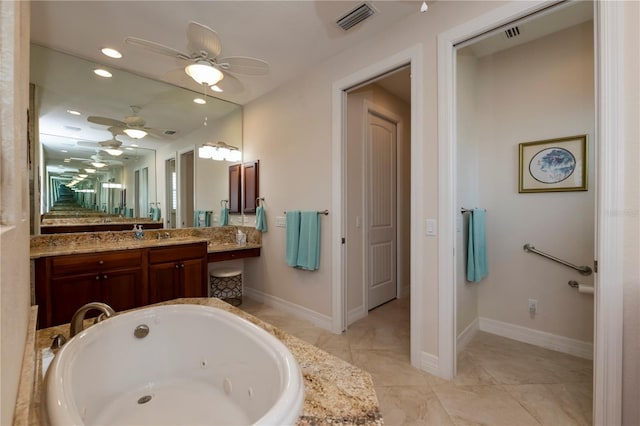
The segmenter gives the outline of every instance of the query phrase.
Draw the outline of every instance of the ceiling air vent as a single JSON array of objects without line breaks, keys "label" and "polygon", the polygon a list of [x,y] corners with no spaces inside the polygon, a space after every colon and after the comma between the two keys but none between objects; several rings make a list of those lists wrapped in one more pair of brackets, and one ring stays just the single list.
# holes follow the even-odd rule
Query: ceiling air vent
[{"label": "ceiling air vent", "polygon": [[166,135],[172,135],[176,134],[176,131],[174,130],[165,130],[164,133]]},{"label": "ceiling air vent", "polygon": [[348,12],[337,20],[336,22],[342,29],[346,31],[372,16],[376,13],[375,9],[368,3],[362,3],[352,10]]},{"label": "ceiling air vent", "polygon": [[520,35],[520,31],[518,26],[514,26],[505,30],[505,34],[508,40],[509,39],[510,39],[519,35]]}]

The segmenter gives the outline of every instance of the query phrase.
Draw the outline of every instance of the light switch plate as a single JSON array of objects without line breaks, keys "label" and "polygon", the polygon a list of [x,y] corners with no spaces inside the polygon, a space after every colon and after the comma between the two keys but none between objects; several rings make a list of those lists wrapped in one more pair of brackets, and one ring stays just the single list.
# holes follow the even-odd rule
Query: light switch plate
[{"label": "light switch plate", "polygon": [[425,234],[428,236],[436,236],[437,234],[437,227],[436,220],[434,219],[427,219],[425,225]]},{"label": "light switch plate", "polygon": [[284,216],[276,216],[275,221],[275,226],[277,227],[286,228],[286,217]]}]

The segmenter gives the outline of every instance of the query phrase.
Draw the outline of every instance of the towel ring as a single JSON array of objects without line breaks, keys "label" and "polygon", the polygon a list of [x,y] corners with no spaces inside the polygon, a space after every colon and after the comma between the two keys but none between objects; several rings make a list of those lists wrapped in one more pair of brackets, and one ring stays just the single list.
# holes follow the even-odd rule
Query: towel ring
[{"label": "towel ring", "polygon": [[256,200],[256,207],[260,206],[260,205],[259,201],[263,201],[266,199],[263,197],[257,197]]},{"label": "towel ring", "polygon": [[224,200],[224,199],[220,201],[220,204],[221,208],[226,208],[228,205],[228,200]]}]

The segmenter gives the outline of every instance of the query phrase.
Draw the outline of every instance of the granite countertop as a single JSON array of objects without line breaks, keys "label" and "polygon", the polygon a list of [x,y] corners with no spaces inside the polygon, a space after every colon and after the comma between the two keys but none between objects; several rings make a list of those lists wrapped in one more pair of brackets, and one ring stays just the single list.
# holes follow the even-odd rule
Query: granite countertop
[{"label": "granite countertop", "polygon": [[[210,306],[223,309],[244,318],[266,330],[284,343],[296,358],[304,378],[305,396],[303,411],[297,423],[299,425],[382,425],[383,421],[379,409],[377,398],[370,375],[366,372],[253,316],[218,299],[212,298],[184,298],[161,303],[154,306],[173,304],[194,304]],[[37,372],[35,379],[35,390],[30,403],[21,405],[23,410],[28,410],[29,425],[34,426],[41,426],[39,414],[43,382],[40,353],[51,344],[51,336],[58,334],[69,335],[69,324],[38,330],[36,338],[37,357],[34,368]],[[26,418],[23,412],[21,418]]]},{"label": "granite countertop", "polygon": [[[239,227],[225,227],[223,228],[195,228],[147,230],[142,239],[134,239],[132,231],[120,231],[84,233],[52,234],[31,237],[30,256],[31,260],[43,257],[113,251],[177,245],[201,242],[207,242],[208,253],[261,248],[261,233],[254,228],[240,227],[247,235],[247,244],[235,244],[235,232]],[[170,235],[166,239],[165,235]]]}]

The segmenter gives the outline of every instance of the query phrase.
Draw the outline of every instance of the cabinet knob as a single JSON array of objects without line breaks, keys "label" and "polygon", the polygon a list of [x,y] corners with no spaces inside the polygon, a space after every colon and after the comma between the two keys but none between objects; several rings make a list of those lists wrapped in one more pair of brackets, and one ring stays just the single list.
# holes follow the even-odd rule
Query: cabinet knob
[{"label": "cabinet knob", "polygon": [[180,264],[180,267],[183,268],[184,268],[184,264]]},{"label": "cabinet knob", "polygon": [[96,280],[100,280],[100,276],[98,276],[100,275],[96,276]]},{"label": "cabinet knob", "polygon": [[107,274],[103,275],[103,279],[107,279],[109,277],[106,275]]},{"label": "cabinet knob", "polygon": [[177,269],[181,267],[180,266],[179,264],[175,264],[175,268]]},{"label": "cabinet knob", "polygon": [[104,261],[103,260],[99,260],[98,264],[99,263],[101,265],[105,264],[104,263]]}]

